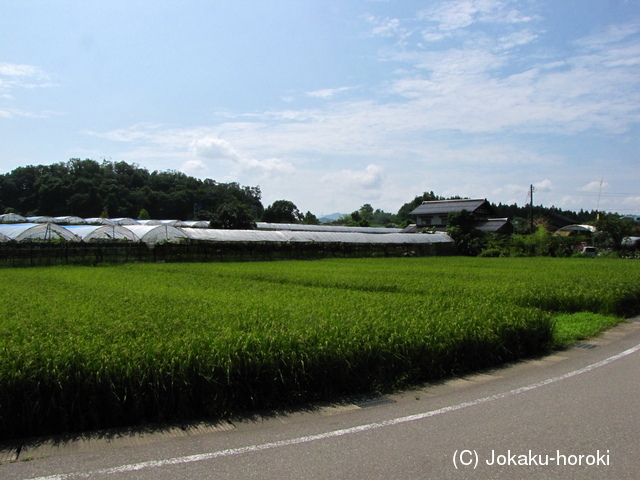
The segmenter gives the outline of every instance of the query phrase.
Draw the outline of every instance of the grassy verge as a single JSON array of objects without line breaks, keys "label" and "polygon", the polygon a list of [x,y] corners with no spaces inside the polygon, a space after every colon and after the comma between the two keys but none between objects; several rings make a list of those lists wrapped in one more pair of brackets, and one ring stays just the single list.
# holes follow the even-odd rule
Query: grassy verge
[{"label": "grassy verge", "polygon": [[624,321],[624,318],[608,315],[599,314],[590,312],[580,312],[571,314],[559,314],[553,317],[555,324],[553,334],[553,342],[554,348],[565,348],[576,342],[593,337],[607,329],[612,327]]},{"label": "grassy verge", "polygon": [[620,260],[546,259],[400,258],[228,264],[150,264],[113,267],[63,267],[3,270],[0,282],[0,437],[6,438],[165,421],[224,416],[258,408],[269,408],[361,392],[395,388],[415,382],[440,378],[528,356],[562,345],[607,325],[599,320],[618,318],[640,312],[640,271],[635,263]]}]

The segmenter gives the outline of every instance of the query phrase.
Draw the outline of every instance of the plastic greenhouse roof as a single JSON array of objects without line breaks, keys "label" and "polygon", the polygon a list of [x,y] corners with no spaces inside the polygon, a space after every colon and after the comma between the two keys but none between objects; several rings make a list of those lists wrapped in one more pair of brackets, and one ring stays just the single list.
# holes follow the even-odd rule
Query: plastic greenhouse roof
[{"label": "plastic greenhouse roof", "polygon": [[139,225],[139,223],[135,220],[131,218],[127,218],[126,217],[122,218],[111,218],[110,220],[116,224],[121,225]]},{"label": "plastic greenhouse roof", "polygon": [[31,217],[27,217],[26,220],[30,223],[55,223],[54,218],[49,216],[33,216]]},{"label": "plastic greenhouse roof", "polygon": [[187,228],[182,230],[190,239],[203,241],[230,242],[236,241],[237,242],[283,242],[288,240],[282,234],[282,232],[271,231],[251,230],[212,229],[199,229]]},{"label": "plastic greenhouse roof", "polygon": [[149,226],[160,225],[163,223],[160,220],[148,219],[141,220],[139,219],[137,220],[135,220],[137,224]]},{"label": "plastic greenhouse roof", "polygon": [[334,232],[357,233],[379,233],[383,234],[390,233],[399,233],[403,230],[399,228],[371,227],[343,226],[325,225],[286,224],[261,222],[257,222],[257,228],[260,229],[281,231],[285,230],[300,231]]},{"label": "plastic greenhouse roof", "polygon": [[14,213],[10,213],[8,214],[4,214],[0,215],[0,223],[4,223],[8,224],[19,223],[27,222],[26,218],[20,215]]},{"label": "plastic greenhouse roof", "polygon": [[56,224],[65,225],[82,225],[87,224],[85,220],[79,217],[75,216],[63,216],[59,217],[54,217],[54,221]]},{"label": "plastic greenhouse roof", "polygon": [[371,243],[417,244],[440,243],[451,243],[452,239],[445,233],[425,234],[411,234],[391,233],[385,234],[361,233],[290,231],[246,230],[198,229],[184,229],[184,233],[191,239],[195,240],[224,242],[225,241],[248,242],[300,242],[345,243],[358,243],[362,244]]},{"label": "plastic greenhouse roof", "polygon": [[113,225],[117,224],[110,219],[98,217],[94,217],[92,218],[86,218],[84,219],[87,224],[94,225]]},{"label": "plastic greenhouse roof", "polygon": [[166,242],[178,242],[189,237],[181,230],[175,227],[164,225],[147,226],[145,225],[124,225],[123,227],[131,231],[143,242],[149,245]]},{"label": "plastic greenhouse roof", "polygon": [[4,235],[12,240],[19,242],[27,240],[54,240],[58,239],[75,242],[79,241],[79,238],[68,230],[56,224],[46,223],[39,224],[35,223],[24,223],[20,224],[7,224],[0,225],[0,234]]},{"label": "plastic greenhouse roof", "polygon": [[136,242],[140,240],[134,233],[122,226],[116,225],[70,225],[64,227],[85,242],[95,240],[128,240],[134,242]]},{"label": "plastic greenhouse roof", "polygon": [[187,221],[183,222],[185,227],[192,228],[208,228],[209,226],[209,222],[207,221],[201,220],[199,221]]},{"label": "plastic greenhouse roof", "polygon": [[162,224],[181,228],[186,226],[185,222],[184,222],[180,220],[160,220],[158,221]]}]

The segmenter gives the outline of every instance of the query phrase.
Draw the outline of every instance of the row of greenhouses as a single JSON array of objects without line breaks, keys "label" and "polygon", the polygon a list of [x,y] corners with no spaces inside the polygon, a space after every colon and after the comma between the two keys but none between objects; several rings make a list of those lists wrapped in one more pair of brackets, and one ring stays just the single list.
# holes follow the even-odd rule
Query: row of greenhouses
[{"label": "row of greenhouses", "polygon": [[142,242],[150,246],[160,243],[179,243],[187,241],[218,242],[277,242],[284,243],[295,242],[318,243],[379,244],[418,244],[451,243],[452,239],[444,233],[424,234],[342,232],[336,231],[249,230],[234,230],[176,227],[167,224],[153,225],[61,225],[54,223],[17,223],[13,224],[0,224],[0,242],[55,241],[78,242],[118,241],[131,242]]},{"label": "row of greenhouses", "polygon": [[100,217],[90,218],[83,218],[75,216],[61,216],[57,217],[43,216],[24,217],[17,214],[12,213],[0,215],[0,224],[36,223],[38,224],[77,225],[96,225],[100,226],[104,225],[108,226],[121,225],[141,225],[152,226],[165,225],[184,228],[208,228],[210,222],[204,221],[159,220],[140,220],[129,218],[104,218]]},{"label": "row of greenhouses", "polygon": [[[165,225],[182,228],[209,228],[209,221],[203,221],[162,220],[152,219],[147,220],[127,218],[82,218],[75,216],[66,216],[54,217],[46,216],[24,217],[13,213],[0,215],[0,224],[36,223],[41,224],[74,225],[87,225],[130,226],[139,225],[152,226]],[[302,231],[360,233],[379,233],[383,234],[394,233],[399,233],[403,230],[399,228],[371,227],[323,225],[291,224],[256,222],[256,228],[260,230],[283,231]]]}]

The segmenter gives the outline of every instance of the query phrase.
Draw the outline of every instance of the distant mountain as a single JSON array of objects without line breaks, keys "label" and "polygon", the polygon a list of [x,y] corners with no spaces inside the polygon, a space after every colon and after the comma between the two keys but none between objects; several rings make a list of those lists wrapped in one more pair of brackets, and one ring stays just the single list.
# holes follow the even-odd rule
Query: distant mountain
[{"label": "distant mountain", "polygon": [[347,214],[341,213],[331,213],[333,214],[323,216],[323,217],[317,219],[322,223],[326,223],[338,220],[338,219]]}]

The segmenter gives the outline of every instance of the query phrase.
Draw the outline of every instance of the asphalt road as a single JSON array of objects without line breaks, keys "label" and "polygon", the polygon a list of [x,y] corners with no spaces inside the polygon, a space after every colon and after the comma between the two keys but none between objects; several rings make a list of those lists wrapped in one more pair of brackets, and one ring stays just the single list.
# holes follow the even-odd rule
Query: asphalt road
[{"label": "asphalt road", "polygon": [[28,445],[21,450],[0,451],[0,478],[4,480],[21,479],[74,479],[85,478],[106,480],[155,479],[433,479],[479,478],[484,479],[590,479],[640,479],[640,417],[638,411],[640,388],[640,321],[625,323],[584,344],[547,357],[372,400],[232,424],[204,425],[161,432],[98,436],[59,444],[50,442]]}]

